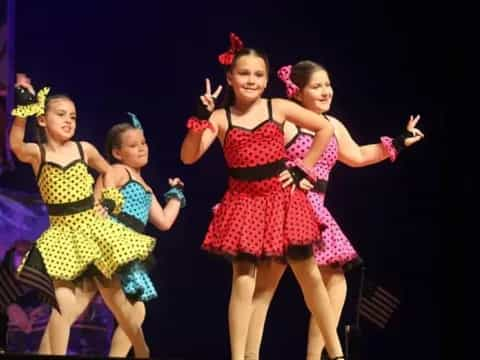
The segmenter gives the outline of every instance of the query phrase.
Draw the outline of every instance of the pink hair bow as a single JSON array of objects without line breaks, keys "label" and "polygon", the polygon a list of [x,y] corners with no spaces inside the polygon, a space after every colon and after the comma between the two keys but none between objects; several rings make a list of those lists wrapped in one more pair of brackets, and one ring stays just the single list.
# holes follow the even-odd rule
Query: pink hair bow
[{"label": "pink hair bow", "polygon": [[291,75],[292,65],[282,66],[278,71],[277,74],[280,80],[281,80],[285,83],[287,96],[288,98],[292,98],[299,90],[299,87],[292,82],[290,77]]}]

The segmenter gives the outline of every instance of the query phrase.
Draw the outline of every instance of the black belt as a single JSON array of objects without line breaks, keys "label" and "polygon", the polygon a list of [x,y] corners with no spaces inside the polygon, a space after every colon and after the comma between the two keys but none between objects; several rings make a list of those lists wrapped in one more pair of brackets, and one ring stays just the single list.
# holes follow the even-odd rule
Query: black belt
[{"label": "black belt", "polygon": [[46,204],[48,212],[48,214],[54,216],[71,215],[82,212],[86,210],[92,209],[94,205],[94,198],[93,193],[91,196],[77,201],[67,203],[57,204]]},{"label": "black belt", "polygon": [[228,168],[228,175],[233,178],[240,180],[251,181],[257,181],[266,179],[271,178],[278,175],[282,171],[286,169],[285,160],[281,159],[274,162],[263,165],[253,166],[255,167],[233,168]]},{"label": "black belt", "polygon": [[312,191],[322,193],[326,193],[327,187],[328,182],[325,180],[320,179],[315,182],[314,187],[312,190]]},{"label": "black belt", "polygon": [[127,213],[123,212],[122,212],[117,215],[112,215],[112,218],[113,217],[126,226],[140,233],[144,233],[145,228],[145,224],[137,218]]}]

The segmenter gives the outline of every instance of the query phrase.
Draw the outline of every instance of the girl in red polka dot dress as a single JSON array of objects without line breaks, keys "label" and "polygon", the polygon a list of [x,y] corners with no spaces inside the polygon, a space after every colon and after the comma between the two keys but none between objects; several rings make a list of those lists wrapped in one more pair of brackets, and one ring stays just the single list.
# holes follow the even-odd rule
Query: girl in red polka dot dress
[{"label": "girl in red polka dot dress", "polygon": [[[327,340],[327,348],[332,359],[343,359],[342,350],[335,328],[335,322],[326,290],[313,256],[312,244],[320,239],[319,220],[315,215],[303,191],[291,186],[295,178],[310,177],[310,169],[316,162],[325,148],[332,134],[332,127],[324,118],[292,102],[281,99],[265,99],[261,97],[266,87],[268,79],[268,61],[265,55],[256,50],[244,48],[239,39],[231,34],[232,49],[220,56],[220,61],[227,66],[227,80],[230,92],[226,108],[213,111],[208,120],[191,118],[187,124],[189,128],[181,149],[181,159],[186,164],[197,162],[217,137],[223,147],[229,175],[228,188],[214,215],[202,246],[205,250],[231,258],[233,270],[231,296],[228,310],[231,354],[233,360],[244,360],[246,343],[258,267],[268,267],[272,259],[281,259],[290,265],[302,289],[307,306],[321,325],[322,332]],[[311,149],[292,169],[287,169],[285,161],[286,157],[282,127],[286,118],[298,125],[316,132]],[[202,99],[210,110],[213,106],[214,100],[208,87]]]},{"label": "girl in red polka dot dress", "polygon": [[[284,66],[278,72],[279,78],[286,84],[288,98],[293,98],[300,104],[310,110],[322,115],[333,125],[335,132],[322,156],[313,167],[318,179],[307,194],[317,217],[323,221],[326,226],[320,241],[314,244],[314,256],[325,282],[337,325],[345,301],[347,290],[344,272],[361,263],[361,259],[324,204],[324,199],[330,172],[338,159],[350,167],[361,167],[377,163],[389,158],[393,161],[398,153],[403,147],[412,145],[423,138],[423,134],[415,126],[419,119],[411,117],[407,125],[407,131],[395,139],[383,137],[380,143],[360,146],[356,144],[343,124],[335,118],[325,114],[330,108],[333,92],[327,71],[320,65],[310,61],[302,61],[293,66]],[[261,333],[269,305],[279,281],[285,269],[285,265],[274,263],[268,277],[268,282],[272,287],[257,288],[255,294],[254,311],[251,321],[247,349],[247,359],[258,359],[260,349]],[[312,146],[313,133],[309,130],[287,121],[284,127],[286,147],[289,159],[303,158]],[[325,343],[313,315],[310,320],[307,354],[307,360],[319,360]]]}]

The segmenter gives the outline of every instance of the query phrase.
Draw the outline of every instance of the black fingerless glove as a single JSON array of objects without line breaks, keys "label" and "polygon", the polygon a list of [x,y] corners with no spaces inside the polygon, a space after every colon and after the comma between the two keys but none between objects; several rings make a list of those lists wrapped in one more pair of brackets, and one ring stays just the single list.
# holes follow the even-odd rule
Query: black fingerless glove
[{"label": "black fingerless glove", "polygon": [[29,92],[27,88],[21,86],[17,86],[16,88],[15,86],[15,105],[18,106],[23,106],[30,105],[36,103],[37,99],[36,101],[35,95],[30,92]]},{"label": "black fingerless glove", "polygon": [[404,130],[402,133],[393,139],[392,144],[397,152],[398,153],[405,149],[405,139],[409,137],[413,137],[414,135],[413,133],[407,130]]}]

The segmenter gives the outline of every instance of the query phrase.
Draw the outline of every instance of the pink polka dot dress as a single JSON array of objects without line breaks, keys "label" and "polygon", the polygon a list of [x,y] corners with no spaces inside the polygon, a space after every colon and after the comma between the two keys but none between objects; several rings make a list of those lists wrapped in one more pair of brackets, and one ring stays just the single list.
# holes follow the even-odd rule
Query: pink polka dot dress
[{"label": "pink polka dot dress", "polygon": [[[315,190],[308,192],[307,197],[311,204],[318,219],[322,219],[322,222],[327,226],[322,232],[321,241],[314,243],[314,256],[316,261],[319,266],[341,267],[345,270],[349,270],[353,267],[361,263],[361,259],[341,229],[324,204],[326,186],[330,172],[337,160],[338,156],[338,144],[334,135],[327,146],[321,159],[315,164],[314,169],[315,173],[320,180],[316,183]],[[313,143],[313,136],[297,128],[297,134],[286,146],[288,158],[291,160],[298,158],[303,158]]]},{"label": "pink polka dot dress", "polygon": [[228,188],[216,210],[201,248],[208,251],[234,258],[245,257],[254,261],[264,258],[307,257],[312,255],[312,244],[319,241],[321,236],[320,232],[321,218],[315,215],[304,192],[296,191],[292,194],[290,189],[283,189],[277,175],[285,169],[286,153],[281,125],[272,118],[271,101],[267,100],[270,119],[260,122],[254,129],[247,129],[232,124],[230,109],[225,109],[229,126],[224,141],[224,153],[229,173]]}]

